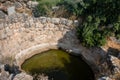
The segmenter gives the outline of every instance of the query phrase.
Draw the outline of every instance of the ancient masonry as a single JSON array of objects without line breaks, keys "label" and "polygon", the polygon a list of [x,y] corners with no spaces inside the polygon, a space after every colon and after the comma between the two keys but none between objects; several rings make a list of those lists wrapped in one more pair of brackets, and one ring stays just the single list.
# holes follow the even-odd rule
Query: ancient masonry
[{"label": "ancient masonry", "polygon": [[99,55],[93,55],[93,53],[92,53],[79,44],[79,41],[76,36],[75,26],[78,26],[78,22],[77,20],[71,21],[73,20],[68,20],[64,18],[59,18],[41,17],[37,18],[31,17],[26,16],[28,15],[22,14],[14,14],[14,15],[7,17],[6,18],[0,25],[0,53],[1,57],[5,59],[8,57],[15,59],[16,63],[20,66],[24,61],[25,60],[30,57],[43,51],[45,51],[51,49],[56,49],[60,47],[61,48],[66,50],[70,52],[74,52],[74,53],[83,55],[85,59],[88,62],[94,64],[96,64],[99,59],[98,57],[94,57]]}]

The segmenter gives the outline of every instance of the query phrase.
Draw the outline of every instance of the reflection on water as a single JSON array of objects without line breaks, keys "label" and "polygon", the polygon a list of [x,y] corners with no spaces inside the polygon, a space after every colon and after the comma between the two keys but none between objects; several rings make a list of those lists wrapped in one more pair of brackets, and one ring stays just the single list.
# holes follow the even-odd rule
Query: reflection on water
[{"label": "reflection on water", "polygon": [[77,57],[69,55],[69,54],[61,50],[51,50],[44,52],[34,56],[24,62],[22,66],[22,69],[31,74],[39,73],[43,73],[47,75],[48,75],[49,79],[49,80],[53,80],[51,79],[56,80],[94,80],[94,75],[90,67],[81,59]]}]

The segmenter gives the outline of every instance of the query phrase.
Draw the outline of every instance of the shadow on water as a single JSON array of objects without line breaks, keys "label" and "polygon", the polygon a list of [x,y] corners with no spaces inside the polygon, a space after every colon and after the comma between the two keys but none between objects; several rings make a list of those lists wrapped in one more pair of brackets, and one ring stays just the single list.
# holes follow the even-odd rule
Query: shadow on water
[{"label": "shadow on water", "polygon": [[[67,80],[94,80],[94,75],[91,69],[88,65],[88,64],[84,62],[86,61],[83,61],[81,57],[71,55],[70,58],[70,62],[69,62],[64,59],[62,59],[63,64],[64,62],[65,68],[67,71],[69,75],[69,79]],[[74,59],[72,58],[75,57]],[[71,57],[72,56],[74,57]]]},{"label": "shadow on water", "polygon": [[62,58],[61,60],[64,65],[64,68],[60,70],[54,70],[46,74],[49,76],[49,80],[53,80],[51,79],[56,80],[94,80],[94,72],[93,74],[92,70],[87,63],[84,63],[86,62],[82,60],[82,57],[81,59],[79,55],[79,57],[77,56],[72,55],[68,58],[70,59],[69,63],[65,58]]}]

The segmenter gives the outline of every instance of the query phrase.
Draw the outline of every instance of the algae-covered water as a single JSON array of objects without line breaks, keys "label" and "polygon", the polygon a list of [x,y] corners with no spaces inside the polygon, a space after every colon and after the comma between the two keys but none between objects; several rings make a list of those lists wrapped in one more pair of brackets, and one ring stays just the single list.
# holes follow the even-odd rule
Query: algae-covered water
[{"label": "algae-covered water", "polygon": [[34,74],[39,73],[37,74],[42,73],[43,73],[47,75],[48,75],[49,79],[50,80],[94,80],[94,76],[92,71],[90,67],[79,57],[80,58],[71,55],[66,52],[65,52],[61,50],[51,50],[44,52],[34,56],[24,62],[21,67],[23,67],[21,68],[27,72],[27,73]]}]

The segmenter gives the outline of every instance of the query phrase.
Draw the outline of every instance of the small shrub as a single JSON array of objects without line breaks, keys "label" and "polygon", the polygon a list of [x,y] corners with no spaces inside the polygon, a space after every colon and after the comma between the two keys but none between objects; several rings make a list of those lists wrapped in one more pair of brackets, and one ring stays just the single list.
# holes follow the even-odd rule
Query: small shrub
[{"label": "small shrub", "polygon": [[63,2],[65,6],[68,11],[69,12],[74,15],[75,15],[80,18],[82,18],[82,24],[77,28],[78,30],[78,36],[83,45],[86,46],[92,47],[93,46],[100,46],[104,45],[106,41],[106,37],[110,36],[114,34],[116,36],[114,37],[120,38],[120,8],[120,2],[119,0],[115,1],[117,0],[64,0]]},{"label": "small shrub", "polygon": [[51,5],[48,3],[43,3],[45,4],[39,3],[39,5],[37,5],[34,9],[33,13],[35,17],[43,16],[44,14],[44,16],[47,15],[51,8]]},{"label": "small shrub", "polygon": [[57,5],[63,0],[36,0],[39,2],[38,6],[35,7],[33,13],[35,17],[43,16],[47,16],[51,15],[52,11],[52,7]]}]

